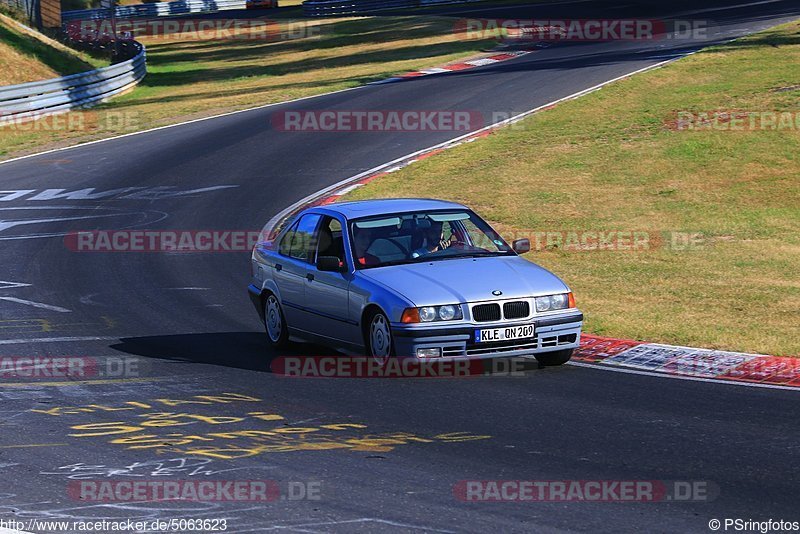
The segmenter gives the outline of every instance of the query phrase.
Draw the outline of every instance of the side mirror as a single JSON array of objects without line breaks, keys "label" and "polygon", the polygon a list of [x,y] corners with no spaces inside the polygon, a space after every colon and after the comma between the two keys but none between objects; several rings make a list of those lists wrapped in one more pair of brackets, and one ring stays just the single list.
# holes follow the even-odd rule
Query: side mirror
[{"label": "side mirror", "polygon": [[317,260],[316,266],[319,271],[332,272],[341,272],[343,269],[341,265],[342,263],[339,257],[332,256],[319,256]]},{"label": "side mirror", "polygon": [[512,248],[517,254],[521,254],[529,252],[531,250],[530,243],[529,239],[525,238],[523,239],[515,240],[512,244]]}]

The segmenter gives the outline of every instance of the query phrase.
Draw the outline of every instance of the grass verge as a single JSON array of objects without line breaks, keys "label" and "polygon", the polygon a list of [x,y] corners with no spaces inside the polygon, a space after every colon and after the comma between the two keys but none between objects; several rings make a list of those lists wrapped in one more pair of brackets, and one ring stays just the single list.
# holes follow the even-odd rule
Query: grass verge
[{"label": "grass verge", "polygon": [[[353,87],[398,73],[438,65],[476,53],[495,43],[488,41],[464,40],[454,33],[452,19],[440,17],[363,17],[294,21],[282,19],[278,23],[292,35],[306,35],[302,38],[279,40],[251,39],[201,40],[183,40],[148,37],[139,39],[147,46],[148,74],[141,84],[129,94],[116,98],[73,121],[73,126],[52,127],[54,121],[49,119],[0,129],[0,158],[19,155],[41,149],[67,145],[249,107]],[[106,112],[114,112],[114,120],[103,122]]]},{"label": "grass verge", "polygon": [[34,31],[28,31],[11,18],[0,14],[0,86],[48,79],[94,69],[97,61],[84,54],[76,52]]},{"label": "grass verge", "polygon": [[[420,195],[450,199],[473,206],[505,234],[538,236],[541,246],[526,257],[561,275],[572,287],[585,314],[587,333],[676,344],[781,355],[800,355],[800,37],[800,23],[793,23],[707,50],[665,67],[609,86],[600,91],[539,114],[480,141],[457,147],[374,181],[348,195],[347,199]],[[592,234],[605,231],[646,232],[648,246],[637,250],[585,250],[597,243]],[[744,123],[706,122],[689,129],[688,122],[703,112],[734,111],[743,112],[787,112],[793,115],[745,115]],[[782,117],[772,130],[761,118]],[[676,116],[686,120],[679,130]],[[755,116],[755,129],[748,118]]]}]

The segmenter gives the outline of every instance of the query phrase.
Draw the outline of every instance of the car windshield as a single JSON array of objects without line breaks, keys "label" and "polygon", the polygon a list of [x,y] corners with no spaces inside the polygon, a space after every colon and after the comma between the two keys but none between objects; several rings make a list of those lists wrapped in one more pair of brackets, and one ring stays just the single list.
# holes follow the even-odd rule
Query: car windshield
[{"label": "car windshield", "polygon": [[513,249],[484,221],[470,210],[446,211],[425,211],[377,216],[354,220],[350,224],[350,232],[356,266],[360,269],[468,257],[514,255]]}]

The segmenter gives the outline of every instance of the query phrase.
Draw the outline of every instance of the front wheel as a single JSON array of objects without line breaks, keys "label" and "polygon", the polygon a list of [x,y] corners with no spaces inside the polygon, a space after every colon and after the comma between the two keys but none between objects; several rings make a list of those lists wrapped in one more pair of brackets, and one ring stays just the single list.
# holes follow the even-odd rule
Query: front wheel
[{"label": "front wheel", "polygon": [[565,364],[571,359],[574,349],[563,350],[534,355],[535,357],[540,364],[546,366],[557,366]]},{"label": "front wheel", "polygon": [[286,345],[288,338],[288,329],[286,323],[279,301],[273,294],[269,294],[264,305],[264,321],[268,339],[271,345],[277,349]]},{"label": "front wheel", "polygon": [[381,366],[385,365],[393,354],[393,345],[390,325],[387,317],[381,312],[376,312],[370,316],[368,329],[366,333],[368,354]]}]

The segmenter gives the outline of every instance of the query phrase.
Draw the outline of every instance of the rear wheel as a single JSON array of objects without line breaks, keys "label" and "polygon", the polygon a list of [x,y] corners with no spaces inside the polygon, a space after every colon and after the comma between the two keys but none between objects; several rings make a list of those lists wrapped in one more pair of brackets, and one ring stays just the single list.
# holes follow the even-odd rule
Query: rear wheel
[{"label": "rear wheel", "polygon": [[557,366],[565,364],[571,359],[574,349],[567,349],[565,350],[555,351],[542,354],[536,354],[535,357],[539,363],[545,366]]},{"label": "rear wheel", "polygon": [[383,366],[388,362],[389,358],[393,356],[393,342],[391,332],[391,328],[387,317],[381,311],[376,311],[369,316],[366,334],[366,342],[368,353],[377,363]]},{"label": "rear wheel", "polygon": [[286,345],[288,338],[288,330],[286,323],[279,301],[273,294],[269,294],[265,300],[264,309],[264,321],[268,339],[271,345],[277,349]]}]

